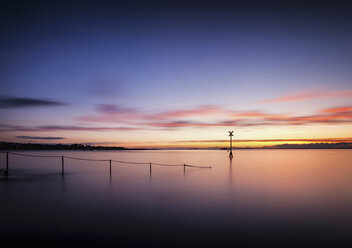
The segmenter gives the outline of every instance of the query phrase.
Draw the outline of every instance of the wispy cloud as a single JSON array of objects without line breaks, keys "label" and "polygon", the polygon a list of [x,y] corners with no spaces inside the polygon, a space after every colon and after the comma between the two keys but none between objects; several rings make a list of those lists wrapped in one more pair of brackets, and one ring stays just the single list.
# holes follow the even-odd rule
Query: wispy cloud
[{"label": "wispy cloud", "polygon": [[30,136],[15,136],[18,138],[22,139],[37,140],[61,140],[66,138],[60,137],[46,137]]},{"label": "wispy cloud", "polygon": [[44,99],[25,98],[17,97],[1,97],[0,100],[0,108],[13,108],[32,107],[39,107],[56,106],[65,105],[64,103],[56,101]]},{"label": "wispy cloud", "polygon": [[352,106],[345,106],[341,107],[334,107],[322,109],[310,115],[299,115],[277,114],[269,113],[261,111],[246,111],[234,113],[230,116],[238,123],[233,123],[233,125],[242,126],[263,126],[286,125],[298,125],[323,124],[340,124],[352,123]]},{"label": "wispy cloud", "polygon": [[36,128],[39,131],[123,131],[134,130],[137,128],[127,127],[94,127],[76,126],[72,126],[74,125],[68,126],[61,126],[50,125],[46,126],[40,126]]},{"label": "wispy cloud", "polygon": [[146,116],[147,119],[158,120],[172,119],[181,118],[192,117],[207,116],[212,115],[223,112],[224,110],[217,106],[213,105],[204,105],[206,106],[201,106],[189,109],[185,109],[169,111],[166,111],[159,113]]},{"label": "wispy cloud", "polygon": [[[103,105],[99,111],[106,113],[100,116],[82,117],[78,120],[83,121],[82,125],[45,125],[30,127],[5,124],[0,124],[0,132],[25,131],[31,132],[52,131],[92,131],[96,132],[115,131],[154,130],[176,130],[184,128],[211,128],[224,127],[229,128],[242,127],[271,126],[291,126],[295,125],[330,124],[352,124],[352,106],[342,106],[321,109],[312,114],[308,115],[281,114],[266,112],[258,110],[252,110],[237,112],[232,112],[216,107],[206,107],[192,108],[188,110],[171,111],[167,111],[157,114],[144,114],[139,110]],[[221,118],[214,118],[218,113],[222,113]],[[112,123],[109,125],[100,126],[100,123]],[[191,116],[195,118],[186,118]],[[89,125],[83,122],[89,122]]]},{"label": "wispy cloud", "polygon": [[303,92],[295,94],[284,95],[284,96],[273,98],[261,101],[258,103],[279,103],[284,102],[299,101],[315,99],[322,98],[352,98],[352,90],[346,90],[342,91],[313,91]]},{"label": "wispy cloud", "polygon": [[102,113],[109,114],[124,114],[139,113],[139,111],[137,109],[124,107],[119,105],[111,104],[98,104],[97,106],[97,110]]},{"label": "wispy cloud", "polygon": [[336,107],[321,109],[320,112],[323,113],[339,113],[352,112],[352,106],[339,106],[341,107]]},{"label": "wispy cloud", "polygon": [[8,125],[0,124],[0,132],[24,131],[32,132],[53,131],[124,131],[135,130],[138,128],[128,127],[94,127],[68,125],[70,126],[63,125],[63,126],[54,125],[36,126],[32,127],[13,125]]},{"label": "wispy cloud", "polygon": [[160,122],[161,125],[163,125],[164,121],[168,120],[172,122],[175,121],[182,122],[184,118],[202,117],[213,116],[220,113],[224,113],[225,110],[217,106],[212,105],[200,106],[192,108],[158,112],[156,113],[147,113],[135,108],[127,108],[119,105],[107,104],[101,104],[97,106],[98,114],[90,115],[86,116],[82,116],[77,119],[80,121],[88,122],[105,123],[112,123],[116,122],[121,123],[125,123],[129,121],[135,121],[142,122],[151,121],[150,125],[156,122]]},{"label": "wispy cloud", "polygon": [[[145,114],[139,110],[118,107],[113,105],[102,105],[98,111],[105,113],[99,116],[95,116],[80,118],[80,120],[91,122],[118,122],[119,124],[141,128],[173,129],[186,128],[194,127],[195,128],[218,127],[240,127],[263,126],[288,125],[307,125],[320,123],[321,124],[329,124],[352,123],[352,106],[333,107],[320,110],[310,115],[300,115],[273,113],[256,110],[231,112],[216,106],[203,106],[194,108],[177,110],[160,112],[155,114]],[[219,113],[222,119],[217,118]]]},{"label": "wispy cloud", "polygon": [[233,126],[237,122],[233,121],[229,121],[213,122],[200,122],[180,120],[181,121],[172,121],[152,122],[146,122],[141,124],[141,125],[154,127],[163,128],[176,128],[195,127],[218,127],[222,126],[224,127]]},{"label": "wispy cloud", "polygon": [[[290,115],[282,115],[262,114],[257,116],[258,120],[265,121],[260,125],[265,125],[266,121],[268,125],[304,125],[320,123],[321,124],[329,124],[348,123],[352,123],[352,107],[346,106],[342,108],[341,107],[337,107],[319,110],[316,114],[300,116]],[[259,122],[253,124],[259,125]]]},{"label": "wispy cloud", "polygon": [[278,119],[290,117],[286,114],[278,114],[270,113],[266,113],[262,111],[256,110],[249,110],[251,111],[246,111],[236,112],[231,114],[232,117],[249,118],[263,118],[273,120]]},{"label": "wispy cloud", "polygon": [[137,109],[133,108],[129,108],[118,105],[110,104],[98,104],[96,107],[98,114],[82,116],[77,118],[78,121],[87,122],[104,123],[108,123],[125,122],[131,120],[145,119],[144,118],[144,116],[142,112],[141,112]]}]

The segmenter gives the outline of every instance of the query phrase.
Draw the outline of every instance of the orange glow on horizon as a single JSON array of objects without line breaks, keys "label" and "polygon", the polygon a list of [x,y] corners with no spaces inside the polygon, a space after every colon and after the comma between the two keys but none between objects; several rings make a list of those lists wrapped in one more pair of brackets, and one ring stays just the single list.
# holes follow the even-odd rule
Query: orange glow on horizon
[{"label": "orange glow on horizon", "polygon": [[[190,141],[168,142],[152,142],[124,143],[108,144],[105,146],[119,146],[129,148],[201,148],[225,148],[229,147],[229,140],[207,140],[201,141]],[[254,148],[260,148],[273,146],[277,145],[290,144],[294,145],[295,144],[300,145],[304,144],[325,143],[329,144],[348,143],[352,142],[352,138],[328,138],[326,139],[284,139],[250,140],[234,140],[233,145],[234,149],[239,148],[247,148],[245,147]]]}]

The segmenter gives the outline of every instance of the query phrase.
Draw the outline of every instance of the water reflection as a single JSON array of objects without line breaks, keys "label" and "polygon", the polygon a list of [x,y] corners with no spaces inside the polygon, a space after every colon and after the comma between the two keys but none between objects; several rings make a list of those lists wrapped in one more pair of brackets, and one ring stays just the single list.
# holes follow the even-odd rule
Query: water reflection
[{"label": "water reflection", "polygon": [[149,174],[150,182],[152,182],[152,165],[150,162],[149,167]]},{"label": "water reflection", "polygon": [[64,174],[61,174],[61,180],[60,178],[61,182],[61,188],[63,193],[67,192],[66,191],[66,187],[65,176]]},{"label": "water reflection", "polygon": [[[351,226],[352,188],[351,176],[352,172],[352,151],[335,151],[298,150],[268,151],[255,150],[251,151],[236,151],[236,156],[230,160],[225,152],[219,151],[142,151],[120,152],[67,152],[67,155],[100,159],[107,158],[130,161],[152,161],[169,164],[181,164],[185,162],[197,165],[211,165],[212,169],[205,169],[157,166],[149,165],[131,165],[113,164],[112,173],[106,164],[96,163],[86,164],[80,161],[65,161],[65,176],[59,176],[61,161],[33,160],[14,157],[11,161],[11,175],[7,181],[1,179],[1,204],[8,216],[0,224],[0,229],[15,223],[19,228],[30,225],[28,221],[36,222],[37,231],[45,227],[62,227],[61,232],[69,234],[74,228],[66,220],[76,220],[79,230],[94,229],[98,225],[106,232],[121,237],[121,233],[131,241],[136,235],[143,241],[142,231],[132,227],[141,225],[155,237],[160,233],[172,236],[164,229],[171,226],[177,231],[184,231],[187,227],[189,232],[203,238],[210,229],[213,237],[224,235],[224,238],[233,238],[234,231],[247,227],[255,233],[260,233],[270,225],[277,225],[278,230],[288,228],[293,223],[302,228],[308,226],[315,228],[332,226],[336,227]],[[19,210],[29,202],[31,206],[19,215]],[[50,215],[46,213],[47,206],[51,206]],[[156,231],[150,229],[151,222]],[[180,229],[176,228],[175,223],[179,223]],[[126,226],[120,226],[124,219]]]},{"label": "water reflection", "polygon": [[230,158],[229,161],[229,183],[232,188],[232,176],[233,178],[232,173],[232,164],[233,158]]},{"label": "water reflection", "polygon": [[109,185],[111,189],[112,186],[112,173],[110,173],[109,176]]}]

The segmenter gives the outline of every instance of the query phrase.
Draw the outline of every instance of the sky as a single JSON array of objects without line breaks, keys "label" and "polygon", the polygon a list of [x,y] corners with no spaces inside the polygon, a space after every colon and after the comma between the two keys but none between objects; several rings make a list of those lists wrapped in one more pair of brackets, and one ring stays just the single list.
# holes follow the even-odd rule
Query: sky
[{"label": "sky", "polygon": [[234,130],[234,146],[242,147],[246,146],[255,147],[287,143],[352,142],[352,29],[351,8],[346,1],[245,1],[241,2],[209,1],[35,1],[1,1],[0,17],[0,141],[28,143],[77,143],[95,145],[134,147],[222,147],[228,145],[228,130]]}]

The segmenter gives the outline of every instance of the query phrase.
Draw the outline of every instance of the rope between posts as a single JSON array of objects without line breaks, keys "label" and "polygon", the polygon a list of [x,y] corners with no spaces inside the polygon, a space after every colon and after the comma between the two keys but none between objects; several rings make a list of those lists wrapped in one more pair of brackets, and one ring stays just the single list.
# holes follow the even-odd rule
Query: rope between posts
[{"label": "rope between posts", "polygon": [[[203,168],[211,168],[211,166],[198,166],[186,164],[170,164],[156,163],[150,162],[148,163],[144,162],[140,162],[122,161],[118,160],[100,159],[90,159],[80,158],[68,156],[47,155],[39,155],[27,154],[11,152],[9,152],[8,153],[9,154],[21,156],[31,157],[50,158],[65,158],[77,160],[86,161],[90,161],[107,162],[111,161],[112,162],[122,163],[129,164],[135,164],[152,165],[176,167],[178,166],[178,167],[182,166],[184,167]],[[6,153],[8,152],[4,152],[0,152],[1,153]]]},{"label": "rope between posts", "polygon": [[121,161],[117,160],[112,160],[110,161],[119,163],[134,164],[142,164],[149,165],[150,163],[136,162]]},{"label": "rope between posts", "polygon": [[188,165],[187,164],[184,166],[188,167],[201,168],[211,168],[211,166],[202,166]]},{"label": "rope between posts", "polygon": [[63,156],[46,155],[37,155],[25,154],[10,152],[7,154],[11,154],[20,156],[35,157],[47,157],[58,158]]},{"label": "rope between posts", "polygon": [[62,156],[62,157],[76,160],[91,161],[108,161],[110,160],[105,160],[91,159],[78,158],[69,156]]},{"label": "rope between posts", "polygon": [[153,163],[151,164],[162,166],[186,166],[183,164],[165,164],[157,163]]}]

